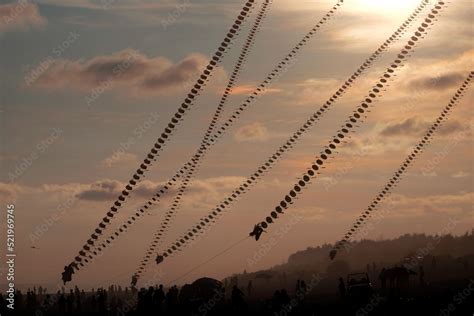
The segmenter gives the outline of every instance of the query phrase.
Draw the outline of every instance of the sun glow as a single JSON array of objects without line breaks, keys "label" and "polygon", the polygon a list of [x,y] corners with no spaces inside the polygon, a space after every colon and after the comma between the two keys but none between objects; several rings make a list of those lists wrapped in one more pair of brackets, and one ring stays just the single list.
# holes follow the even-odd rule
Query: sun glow
[{"label": "sun glow", "polygon": [[365,11],[391,11],[396,12],[405,11],[416,6],[420,4],[420,0],[357,0],[355,1],[351,1],[351,7],[358,8]]},{"label": "sun glow", "polygon": [[[365,12],[366,13],[375,13],[379,15],[398,17],[420,5],[422,0],[344,0],[344,7],[343,11],[355,13]],[[324,2],[313,0],[297,0],[287,1],[289,0],[282,2],[280,9],[284,9],[286,11],[291,10],[311,12],[318,10],[325,10],[336,1]]]}]

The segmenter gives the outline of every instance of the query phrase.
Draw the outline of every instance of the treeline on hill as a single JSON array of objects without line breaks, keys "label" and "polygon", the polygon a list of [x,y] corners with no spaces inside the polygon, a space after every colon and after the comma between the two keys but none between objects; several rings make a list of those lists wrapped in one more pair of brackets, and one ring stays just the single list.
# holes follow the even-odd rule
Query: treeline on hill
[{"label": "treeline on hill", "polygon": [[393,239],[377,240],[363,240],[351,243],[347,249],[342,249],[333,261],[329,259],[329,253],[333,247],[332,243],[308,248],[290,255],[287,263],[264,270],[250,273],[236,274],[223,280],[227,284],[237,282],[239,286],[245,286],[250,280],[254,287],[268,293],[272,289],[280,287],[290,289],[294,288],[296,281],[303,278],[307,283],[314,281],[318,284],[317,288],[323,292],[332,291],[337,291],[337,281],[341,276],[344,280],[351,273],[367,272],[372,283],[376,288],[380,286],[380,273],[383,268],[388,269],[397,266],[404,267],[415,272],[410,278],[412,284],[419,283],[420,274],[423,274],[423,281],[433,285],[445,282],[464,282],[474,277],[474,230],[463,235],[455,236],[449,234],[443,235],[407,234]]},{"label": "treeline on hill", "polygon": [[[474,255],[474,228],[470,233],[468,232],[460,236],[454,236],[449,234],[441,236],[437,235],[413,234],[406,234],[394,239],[378,240],[363,240],[351,243],[346,249],[344,248],[338,254],[335,261],[344,260],[352,269],[364,269],[367,263],[381,263],[387,265],[393,265],[408,261],[413,261],[414,256],[418,259],[433,257],[449,257],[456,259],[463,257],[467,257]],[[328,261],[328,255],[334,245],[326,244],[314,248],[310,247],[305,250],[299,251],[289,256],[287,264],[288,268],[304,268],[323,263]]]}]

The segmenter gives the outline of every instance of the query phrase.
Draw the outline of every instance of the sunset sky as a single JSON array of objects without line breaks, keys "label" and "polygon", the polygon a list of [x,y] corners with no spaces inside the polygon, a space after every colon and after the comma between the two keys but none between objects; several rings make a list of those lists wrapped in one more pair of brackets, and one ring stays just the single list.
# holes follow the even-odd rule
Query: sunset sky
[{"label": "sunset sky", "polygon": [[[0,197],[2,201],[2,255],[4,250],[6,204],[14,203],[16,220],[17,285],[45,284],[54,289],[64,266],[72,260],[149,151],[184,98],[200,70],[223,39],[244,1],[176,0],[39,0],[32,2],[0,2],[1,148]],[[286,261],[293,252],[340,239],[421,137],[473,67],[472,1],[458,0],[449,4],[370,114],[366,122],[280,221],[258,243],[250,239],[176,282],[181,283],[203,276],[222,278],[236,272],[261,270]],[[163,245],[167,246],[224,198],[276,150],[410,15],[420,1],[345,0],[332,22],[327,23],[298,55],[296,63],[250,107],[205,158]],[[471,88],[432,142],[394,190],[395,207],[366,238],[390,238],[409,233],[440,233],[454,220],[453,234],[462,234],[474,227],[473,196],[473,113]],[[375,63],[296,146],[198,242],[156,268],[154,264],[147,275],[167,284],[250,233],[251,228],[273,209],[366,94],[414,31],[413,27]],[[235,109],[304,35],[337,1],[307,0],[274,0],[225,110],[224,118]],[[116,217],[110,228],[115,228],[149,197],[193,155],[217,105],[259,5],[259,0],[239,37],[206,88],[140,186]],[[88,287],[114,283],[128,284],[169,204],[163,203],[140,221],[98,260],[74,276],[73,284]],[[139,62],[113,81],[111,66],[132,56]],[[256,264],[250,265],[248,260],[273,236],[278,241]]]}]

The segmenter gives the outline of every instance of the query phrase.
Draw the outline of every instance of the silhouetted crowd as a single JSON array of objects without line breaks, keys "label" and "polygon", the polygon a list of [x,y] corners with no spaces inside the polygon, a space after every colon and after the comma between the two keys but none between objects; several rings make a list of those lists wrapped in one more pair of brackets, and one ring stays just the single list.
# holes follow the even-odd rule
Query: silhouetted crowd
[{"label": "silhouetted crowd", "polygon": [[[295,288],[289,292],[283,287],[276,288],[268,274],[233,276],[221,282],[210,278],[202,278],[178,288],[176,285],[166,288],[161,284],[139,289],[114,285],[104,288],[93,289],[87,292],[76,287],[67,291],[62,287],[53,294],[45,288],[41,287],[29,289],[24,293],[18,290],[15,294],[15,315],[111,315],[203,315],[324,315],[375,315],[379,314],[388,315],[406,314],[406,310],[413,312],[423,311],[425,315],[449,316],[460,315],[474,306],[470,302],[474,295],[474,278],[466,278],[461,282],[457,281],[438,285],[425,281],[425,268],[421,265],[416,267],[399,265],[378,268],[376,263],[367,264],[367,271],[345,274],[335,278],[326,276],[320,280],[297,279]],[[0,295],[0,315],[14,314],[7,310],[4,296]],[[443,272],[438,267],[435,259],[428,269],[432,276],[435,271]],[[324,282],[334,291],[324,292]],[[453,305],[459,298],[463,298],[462,305]],[[286,282],[286,276],[277,282]],[[433,290],[435,286],[442,290],[437,292]],[[449,286],[452,290],[446,291]],[[454,308],[450,310],[442,308]]]},{"label": "silhouetted crowd", "polygon": [[[46,289],[41,287],[26,290],[26,295],[18,289],[15,294],[15,314],[27,315],[117,315],[220,315],[224,312],[228,315],[245,315],[248,310],[247,300],[251,297],[253,289],[252,281],[249,281],[246,287],[246,292],[235,284],[226,281],[222,288],[211,289],[214,295],[189,295],[185,285],[180,289],[175,285],[165,290],[162,284],[139,289],[111,285],[108,289],[98,288],[87,292],[76,287],[68,292],[63,288],[52,294],[48,293]],[[269,299],[259,301],[259,309],[274,313],[278,313],[285,310],[290,304],[290,296],[285,289],[277,289]],[[5,308],[6,304],[4,297],[0,294],[1,315],[8,315],[10,311]],[[306,291],[306,286],[304,280],[297,280],[296,291]]]}]

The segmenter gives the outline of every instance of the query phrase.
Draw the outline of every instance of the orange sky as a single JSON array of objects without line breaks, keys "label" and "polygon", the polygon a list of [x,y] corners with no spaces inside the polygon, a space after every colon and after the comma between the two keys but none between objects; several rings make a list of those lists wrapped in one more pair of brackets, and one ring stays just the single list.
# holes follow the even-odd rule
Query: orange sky
[{"label": "orange sky", "polygon": [[[0,25],[0,40],[5,48],[0,66],[6,78],[2,92],[2,175],[0,190],[2,201],[16,204],[17,283],[57,285],[62,269],[75,255],[161,133],[199,71],[223,36],[241,4],[238,0],[218,5],[202,0],[179,12],[178,1],[154,6],[144,1],[131,1],[104,9],[87,0],[74,0],[66,5],[56,0],[41,0],[22,11],[11,23]],[[184,282],[204,275],[220,278],[236,272],[254,271],[283,263],[292,252],[339,239],[403,160],[423,132],[439,114],[472,66],[472,5],[467,1],[457,1],[449,4],[372,111],[364,124],[288,212],[258,244],[250,239],[180,280]],[[161,248],[166,247],[231,192],[289,137],[411,13],[418,1],[385,1],[359,0],[343,5],[333,21],[324,26],[301,52],[294,66],[261,97],[208,153]],[[450,218],[459,221],[452,233],[459,234],[473,228],[472,88],[451,115],[447,124],[406,175],[394,192],[397,202],[394,209],[370,234],[368,238],[392,237],[407,233],[434,233],[441,232]],[[200,241],[158,267],[152,266],[146,277],[166,284],[246,236],[255,223],[263,218],[286,193],[365,95],[414,30],[410,29],[355,84],[281,162],[225,215]],[[224,118],[231,113],[289,50],[331,7],[333,2],[275,0],[263,24],[224,112]],[[248,24],[218,70],[142,184],[110,226],[114,229],[139,206],[193,154],[224,89],[247,29]],[[72,285],[95,286],[109,282],[128,283],[168,205],[164,203],[137,224],[97,261],[76,275]],[[105,66],[131,56],[137,61],[133,69],[109,85],[91,101],[86,101],[105,84],[111,70]],[[254,265],[248,262],[273,236],[278,242]],[[0,15],[11,15],[11,5],[0,5]],[[467,137],[453,142],[459,132]],[[170,13],[178,16],[168,25]],[[45,70],[40,67],[45,60],[49,65]],[[33,69],[40,72],[32,77]]]}]

